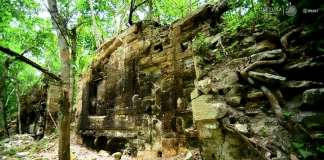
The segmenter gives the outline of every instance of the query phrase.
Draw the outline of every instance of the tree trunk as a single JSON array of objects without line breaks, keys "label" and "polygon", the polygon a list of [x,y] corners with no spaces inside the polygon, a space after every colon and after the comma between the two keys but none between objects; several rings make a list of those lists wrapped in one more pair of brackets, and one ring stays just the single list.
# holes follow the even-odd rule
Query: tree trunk
[{"label": "tree trunk", "polygon": [[19,96],[20,98],[19,93],[17,88],[15,92],[16,96],[16,101],[17,101],[16,105],[17,103],[18,112],[17,119],[18,133],[21,134],[22,134],[21,123],[21,108],[20,101]]},{"label": "tree trunk", "polygon": [[148,15],[149,19],[150,20],[152,21],[153,19],[153,1],[152,0],[148,0],[149,8],[149,17]]},{"label": "tree trunk", "polygon": [[1,78],[0,85],[0,111],[2,114],[4,129],[5,135],[9,137],[11,135],[9,135],[7,119],[6,109],[5,94],[6,87],[6,82],[8,74],[8,69],[10,65],[10,60],[7,58],[4,63],[3,66],[3,72],[0,78]]},{"label": "tree trunk", "polygon": [[77,28],[73,28],[71,31],[71,34],[69,38],[70,38],[71,42],[71,63],[72,67],[71,67],[70,84],[70,97],[69,95],[70,101],[70,106],[73,107],[75,103],[76,84],[76,79],[75,74],[76,76],[76,70],[75,65],[76,67],[77,50],[77,34],[76,32]]},{"label": "tree trunk", "polygon": [[60,52],[60,56],[62,65],[61,76],[63,82],[62,89],[63,94],[61,98],[60,112],[61,112],[59,119],[59,146],[58,148],[59,160],[70,160],[70,103],[70,97],[69,99],[70,91],[70,83],[71,63],[70,65],[71,55],[67,40],[67,26],[63,25],[62,19],[59,14],[56,0],[48,0],[48,5],[52,20],[52,23],[56,30],[58,38],[58,44]]}]

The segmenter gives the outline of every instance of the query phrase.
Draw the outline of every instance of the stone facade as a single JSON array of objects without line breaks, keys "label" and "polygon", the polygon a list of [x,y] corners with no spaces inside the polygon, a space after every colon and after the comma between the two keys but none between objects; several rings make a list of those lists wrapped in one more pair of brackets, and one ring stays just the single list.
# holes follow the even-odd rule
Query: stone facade
[{"label": "stone facade", "polygon": [[[80,100],[77,108],[78,128],[78,133],[83,139],[84,143],[89,143],[95,147],[99,138],[108,147],[116,138],[125,139],[125,144],[120,145],[134,145],[140,151],[148,150],[154,151],[156,156],[161,156],[167,158],[176,155],[190,147],[190,141],[197,138],[194,128],[192,117],[190,94],[194,87],[193,80],[196,78],[191,45],[191,41],[198,32],[204,32],[208,30],[210,21],[207,15],[211,14],[214,6],[208,5],[190,16],[167,27],[147,22],[142,22],[132,26],[121,34],[105,42],[98,50],[98,55],[91,67],[89,74],[83,77],[79,96]],[[192,132],[186,132],[188,128]]]}]

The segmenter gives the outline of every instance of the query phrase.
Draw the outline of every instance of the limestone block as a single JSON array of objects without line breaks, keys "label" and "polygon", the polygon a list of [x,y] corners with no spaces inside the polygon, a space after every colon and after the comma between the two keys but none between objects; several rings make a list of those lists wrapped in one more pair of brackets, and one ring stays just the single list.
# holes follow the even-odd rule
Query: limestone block
[{"label": "limestone block", "polygon": [[210,100],[212,97],[212,95],[201,95],[192,101],[192,106],[193,118],[195,121],[204,120],[208,120],[219,119],[225,116],[228,111],[229,106],[224,102],[211,102]]},{"label": "limestone block", "polygon": [[197,123],[198,133],[198,137],[201,139],[206,139],[213,138],[217,139],[222,136],[222,132],[219,125],[220,125],[219,122],[215,121],[201,121]]}]

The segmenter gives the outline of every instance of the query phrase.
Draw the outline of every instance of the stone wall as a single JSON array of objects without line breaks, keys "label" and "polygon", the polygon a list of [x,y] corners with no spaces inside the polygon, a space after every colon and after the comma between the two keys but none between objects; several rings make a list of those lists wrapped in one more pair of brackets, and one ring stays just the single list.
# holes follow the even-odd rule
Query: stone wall
[{"label": "stone wall", "polygon": [[194,87],[195,72],[191,45],[191,41],[198,32],[206,32],[210,26],[210,20],[207,15],[212,14],[214,6],[208,5],[184,19],[175,23],[170,26],[161,26],[155,23],[149,22],[142,22],[132,26],[121,34],[106,41],[98,50],[98,55],[91,67],[89,74],[84,77],[81,85],[79,99],[80,97],[77,114],[79,121],[78,128],[78,132],[86,143],[90,139],[90,145],[95,146],[100,137],[104,137],[108,146],[111,139],[118,138],[123,138],[127,139],[127,143],[136,146],[138,150],[148,150],[155,152],[155,156],[169,157],[174,156],[190,147],[190,140],[197,138],[193,125],[190,98],[190,94]]},{"label": "stone wall", "polygon": [[[164,26],[151,22],[142,22],[132,26],[121,34],[106,41],[98,50],[98,54],[92,65],[90,70],[81,80],[77,111],[78,127],[77,131],[84,143],[98,149],[105,149],[111,152],[126,150],[130,145],[137,150],[139,159],[165,159],[186,153],[190,156],[191,151],[196,150],[205,159],[229,160],[240,159],[295,159],[297,155],[292,144],[296,141],[303,139],[304,145],[312,146],[312,150],[321,145],[321,141],[312,142],[320,139],[322,122],[320,105],[323,101],[323,63],[319,60],[324,59],[319,54],[309,55],[303,54],[310,51],[302,43],[312,45],[313,43],[294,41],[294,51],[286,49],[280,42],[280,34],[263,29],[247,30],[241,35],[226,35],[226,33],[216,33],[223,28],[215,24],[220,16],[226,9],[225,5],[220,3],[216,5],[207,5],[191,15],[175,22],[170,26]],[[204,34],[204,53],[195,46],[196,38]]]}]

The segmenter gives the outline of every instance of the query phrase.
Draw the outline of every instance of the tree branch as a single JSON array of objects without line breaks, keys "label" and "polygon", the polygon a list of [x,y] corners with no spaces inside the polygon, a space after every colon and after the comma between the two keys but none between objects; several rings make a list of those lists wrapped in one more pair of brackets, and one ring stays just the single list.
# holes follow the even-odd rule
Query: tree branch
[{"label": "tree branch", "polygon": [[[47,5],[45,3],[44,5],[50,14],[50,15],[54,22],[57,27],[57,28],[63,37],[65,41],[68,46],[72,46],[69,44],[68,38],[66,37],[68,34],[66,30],[64,30],[56,18],[57,17],[59,16],[57,12],[58,11],[51,11]],[[54,12],[56,15],[53,15]]]},{"label": "tree branch", "polygon": [[133,12],[139,7],[148,1],[146,0],[143,1],[137,5],[135,5],[135,0],[131,0],[131,4],[129,12],[129,17],[128,21],[129,25],[132,25],[133,24],[132,19]]},{"label": "tree branch", "polygon": [[6,48],[2,46],[0,46],[0,51],[1,51],[6,54],[10,56],[12,56],[16,58],[18,60],[30,65],[43,73],[56,80],[57,81],[62,81],[61,78],[60,78],[53,73],[49,72],[48,70],[41,67],[41,66],[25,57],[24,56],[17,53],[8,48]]}]

